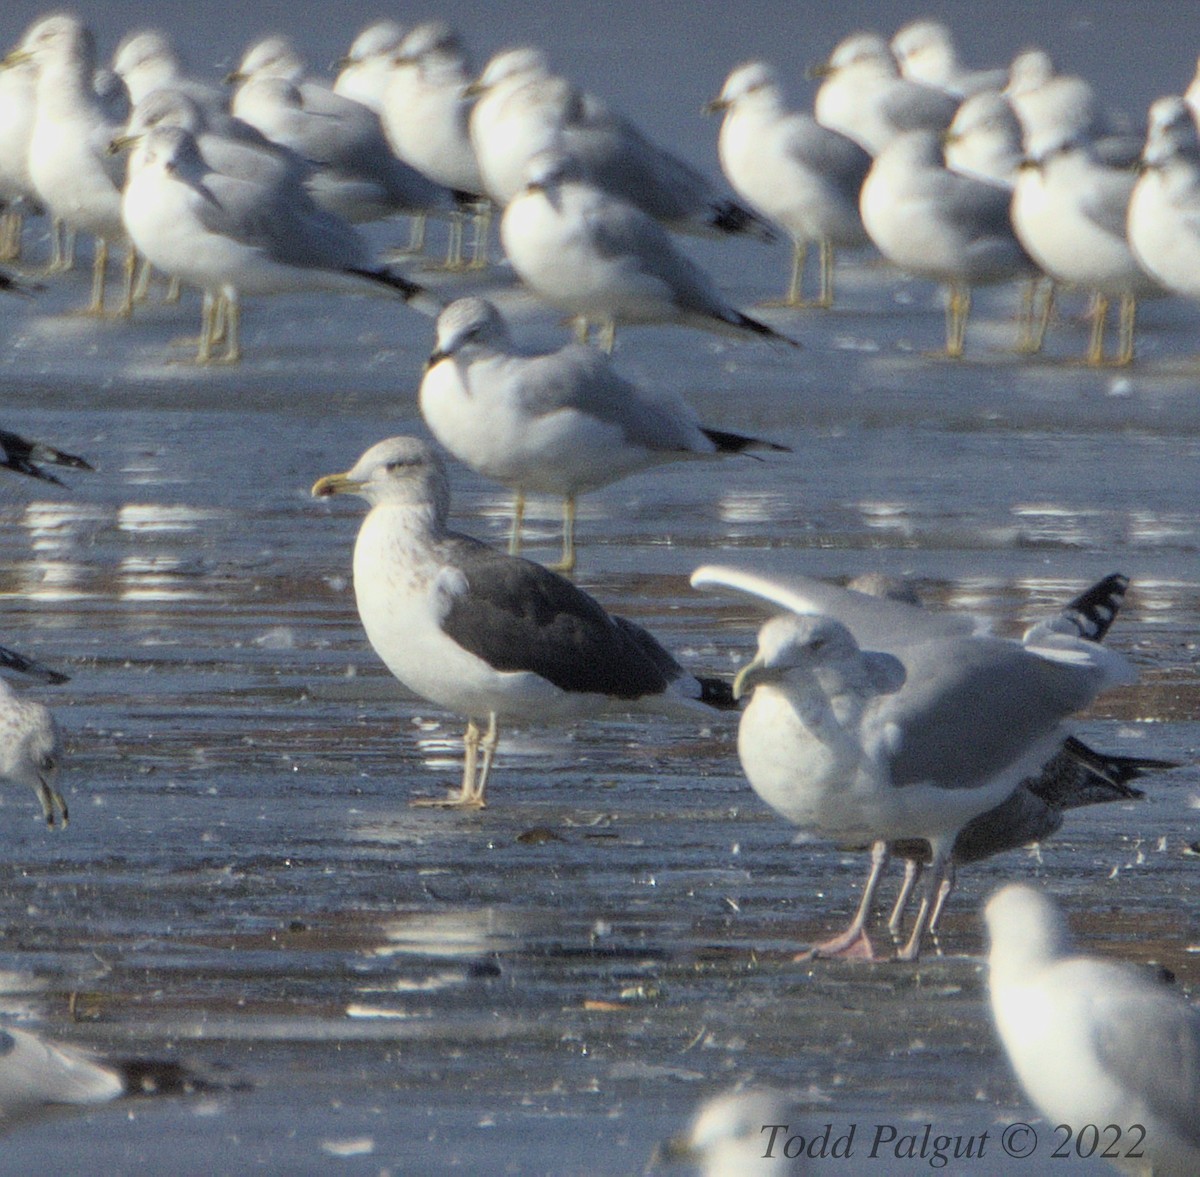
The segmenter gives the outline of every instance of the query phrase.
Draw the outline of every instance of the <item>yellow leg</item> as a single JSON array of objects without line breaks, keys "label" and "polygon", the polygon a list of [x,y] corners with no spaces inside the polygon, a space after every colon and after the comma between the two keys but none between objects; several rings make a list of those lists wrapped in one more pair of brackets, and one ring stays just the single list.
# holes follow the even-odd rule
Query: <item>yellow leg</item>
[{"label": "yellow leg", "polygon": [[86,313],[99,316],[104,314],[104,289],[107,271],[108,253],[107,241],[103,238],[96,237],[93,267],[91,301],[86,309]]},{"label": "yellow leg", "polygon": [[[127,318],[132,317],[136,297],[138,266],[139,258],[132,244],[128,244],[123,264],[123,295],[121,304],[117,313],[120,317]],[[143,268],[148,272],[149,266],[147,262]]]},{"label": "yellow leg", "polygon": [[563,512],[563,544],[561,561],[551,566],[552,570],[568,573],[572,572],[576,565],[576,553],[574,537],[576,512],[576,502],[574,496],[569,496],[564,499]]},{"label": "yellow leg", "polygon": [[1126,294],[1121,297],[1119,317],[1119,345],[1115,363],[1119,366],[1127,366],[1133,362],[1135,353],[1135,337],[1137,302],[1133,295]]},{"label": "yellow leg", "polygon": [[608,319],[604,323],[601,329],[600,340],[600,347],[607,354],[612,354],[615,346],[616,332],[616,323],[614,319]]},{"label": "yellow leg", "polygon": [[512,525],[509,544],[509,554],[515,556],[519,555],[521,548],[521,536],[525,506],[525,497],[522,491],[518,491],[515,499]]},{"label": "yellow leg", "polygon": [[956,286],[951,286],[948,299],[946,315],[947,319],[946,355],[952,358],[959,358],[963,355],[966,325],[969,314],[971,299],[969,289],[963,289]]},{"label": "yellow leg", "polygon": [[1089,366],[1101,366],[1104,361],[1104,352],[1103,348],[1106,323],[1109,305],[1109,300],[1107,296],[1097,293],[1094,297],[1092,327],[1086,361]]},{"label": "yellow leg", "polygon": [[472,258],[468,268],[475,269],[484,269],[489,265],[488,252],[489,236],[493,213],[493,207],[490,201],[483,201],[476,206],[473,216],[474,238],[472,253]]},{"label": "yellow leg", "polygon": [[819,244],[819,268],[820,282],[817,306],[823,309],[832,307],[834,300],[834,245],[830,239],[822,239]]}]

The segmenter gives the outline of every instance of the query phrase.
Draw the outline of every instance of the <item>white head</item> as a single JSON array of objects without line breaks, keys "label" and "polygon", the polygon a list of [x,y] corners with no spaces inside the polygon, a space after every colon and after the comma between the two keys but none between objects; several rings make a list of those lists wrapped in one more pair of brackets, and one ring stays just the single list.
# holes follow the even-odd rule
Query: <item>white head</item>
[{"label": "white head", "polygon": [[1043,86],[1055,76],[1054,65],[1048,53],[1038,48],[1032,48],[1023,51],[1014,58],[1010,66],[1008,82],[1004,92],[1011,96],[1026,94]]},{"label": "white head", "polygon": [[129,173],[132,178],[146,170],[152,170],[185,180],[194,180],[207,173],[208,169],[201,156],[194,136],[181,126],[161,125],[150,130],[138,139],[129,164]]},{"label": "white head", "polygon": [[957,56],[949,29],[940,22],[932,20],[919,20],[903,27],[893,36],[890,46],[903,76],[909,79],[941,86],[951,80],[957,68]]},{"label": "white head", "polygon": [[254,78],[281,78],[294,82],[302,80],[306,71],[306,63],[291,40],[282,36],[272,36],[260,40],[246,51],[236,71],[230,75],[229,80],[239,82]]},{"label": "white head", "polygon": [[860,32],[843,39],[835,48],[829,58],[825,72],[832,73],[848,69],[869,70],[875,73],[898,76],[898,68],[887,43],[876,33]]},{"label": "white head", "polygon": [[892,693],[903,684],[905,673],[899,660],[888,654],[862,651],[848,628],[835,618],[819,615],[801,615],[788,613],[772,618],[760,630],[756,657],[738,673],[733,685],[735,698],[740,698],[759,685],[801,686],[806,680],[818,679],[826,691],[850,690],[862,694]]},{"label": "white head", "polygon": [[89,85],[96,65],[96,53],[94,37],[90,30],[75,17],[65,13],[57,13],[37,21],[28,29],[19,46],[10,56],[10,60],[29,57],[41,68],[60,63],[66,63],[86,72]]},{"label": "white head", "polygon": [[[693,1160],[706,1177],[741,1177],[761,1173],[783,1174],[798,1171],[798,1165],[783,1157],[782,1147],[787,1128],[796,1124],[795,1110],[781,1094],[763,1089],[749,1089],[719,1094],[705,1101],[698,1110],[685,1137],[668,1145],[665,1159]],[[775,1146],[769,1159],[763,1155],[774,1137]],[[771,1130],[777,1126],[784,1126],[776,1136]]]},{"label": "white head", "polygon": [[440,313],[436,326],[436,346],[428,361],[430,366],[472,344],[489,346],[503,350],[509,343],[510,336],[506,322],[492,303],[484,298],[472,296],[454,301]]},{"label": "white head", "polygon": [[383,504],[410,508],[430,515],[430,520],[440,527],[448,517],[450,498],[448,479],[438,453],[426,441],[410,436],[397,436],[377,443],[366,451],[348,472],[321,477],[311,488],[315,498],[348,493],[361,497],[374,507]]},{"label": "white head", "polygon": [[494,55],[485,66],[472,88],[475,92],[482,93],[510,80],[524,82],[542,79],[551,76],[547,59],[542,51],[532,46],[523,46],[502,51]]},{"label": "white head", "polygon": [[1185,100],[1177,96],[1161,97],[1151,104],[1148,113],[1148,134],[1142,158],[1145,165],[1152,168],[1162,165],[1177,157],[1184,156],[1195,159],[1200,155],[1200,144],[1194,112]]},{"label": "white head", "polygon": [[113,70],[128,83],[131,75],[144,71],[152,71],[158,76],[169,78],[179,73],[182,65],[180,57],[168,35],[158,29],[145,29],[129,34],[119,43],[113,58]]},{"label": "white head", "polygon": [[449,23],[443,20],[432,20],[416,26],[407,33],[396,51],[394,60],[398,63],[411,63],[434,57],[460,62],[465,60],[465,49],[460,36]]},{"label": "white head", "polygon": [[195,136],[206,130],[206,119],[202,108],[192,99],[181,91],[168,88],[153,90],[134,106],[125,130],[125,138],[132,139],[159,126],[174,126],[183,128]]},{"label": "white head", "polygon": [[405,28],[393,20],[381,20],[368,26],[361,31],[352,43],[346,56],[341,63],[343,66],[393,54],[397,51],[406,34]]},{"label": "white head", "polygon": [[771,66],[760,60],[753,60],[741,64],[734,68],[727,77],[717,100],[710,104],[709,110],[722,110],[734,106],[738,101],[754,95],[761,95],[775,98],[779,97],[779,87],[776,75]]},{"label": "white head", "polygon": [[989,969],[994,979],[1019,979],[1022,975],[1041,968],[1066,955],[1071,944],[1064,919],[1053,901],[1044,893],[1027,884],[1010,884],[995,892],[986,904],[984,914],[991,942]]}]

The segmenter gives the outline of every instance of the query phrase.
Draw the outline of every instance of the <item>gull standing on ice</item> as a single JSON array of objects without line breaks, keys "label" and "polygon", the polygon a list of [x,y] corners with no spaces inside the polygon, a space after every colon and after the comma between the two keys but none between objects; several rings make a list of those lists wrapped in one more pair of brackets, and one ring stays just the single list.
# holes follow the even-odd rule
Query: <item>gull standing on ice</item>
[{"label": "gull standing on ice", "polygon": [[1119,341],[1114,363],[1122,367],[1133,361],[1137,300],[1161,293],[1161,288],[1140,265],[1128,241],[1126,227],[1129,204],[1138,175],[1130,169],[1105,163],[1087,141],[1065,140],[1047,148],[1043,155],[1027,158],[1020,169],[1012,197],[1011,217],[1017,236],[1039,267],[1055,282],[1079,288],[1093,294],[1093,324],[1085,361],[1094,367],[1104,363],[1104,336],[1108,310],[1111,299],[1119,300]]},{"label": "gull standing on ice", "polygon": [[649,709],[696,716],[732,704],[728,682],[692,677],[645,629],[609,613],[569,581],[535,563],[499,552],[448,527],[449,484],[433,447],[413,437],[395,437],[369,448],[349,472],[321,477],[311,489],[316,497],[347,493],[365,498],[371,508],[359,531],[354,550],[354,584],[359,613],[370,642],[390,671],[415,694],[468,717],[462,789],[437,803],[458,808],[482,808],[501,721],[560,722],[612,710]]},{"label": "gull standing on ice", "polygon": [[913,131],[898,136],[877,156],[861,192],[861,210],[866,230],[883,255],[897,268],[947,286],[946,329],[946,355],[956,358],[962,355],[972,287],[1031,276],[1038,272],[1013,231],[1009,215],[1010,192],[1005,188],[948,170],[944,164],[940,138],[932,132]]},{"label": "gull standing on ice", "polygon": [[754,693],[739,726],[739,756],[751,785],[764,801],[792,823],[843,844],[860,845],[911,838],[930,843],[931,862],[917,915],[900,959],[916,959],[959,832],[974,818],[1003,802],[1026,778],[1038,772],[1063,743],[1063,722],[1109,686],[1134,679],[1128,663],[1112,650],[1050,627],[1026,644],[975,634],[970,618],[938,614],[799,577],[775,578],[728,567],[706,566],[692,574],[694,587],[732,589],[789,611],[762,626],[757,655],[734,680],[735,697]]},{"label": "gull standing on ice", "polygon": [[1144,269],[1168,290],[1193,299],[1200,298],[1200,143],[1193,110],[1184,99],[1164,96],[1151,105],[1148,118],[1148,134],[1142,160],[1142,168],[1129,203],[1127,228],[1130,245]]},{"label": "gull standing on ice", "polygon": [[362,291],[373,285],[387,288],[420,308],[424,289],[372,261],[365,242],[352,226],[313,204],[301,187],[258,183],[217,173],[203,160],[194,138],[182,128],[161,126],[141,138],[131,159],[123,206],[130,235],[151,264],[163,272],[205,292],[205,312],[197,361],[211,362],[219,298],[226,303],[226,363],[240,360],[239,325],[241,296],[320,290]]},{"label": "gull standing on ice", "polygon": [[[1082,955],[1073,949],[1063,916],[1049,896],[1025,884],[1011,884],[996,892],[986,904],[985,917],[990,937],[989,980],[992,1013],[1003,1048],[1028,1098],[1052,1124],[1099,1125],[1102,1140],[1124,1161],[1119,1168],[1160,1177],[1193,1177],[1200,1169],[1200,1010],[1145,970],[1117,960]],[[1112,1141],[1107,1125],[1118,1125],[1121,1141]]]},{"label": "gull standing on ice", "polygon": [[50,710],[41,703],[21,697],[0,679],[0,778],[32,789],[39,801],[46,825],[63,828],[68,824],[68,807],[57,786],[63,750],[59,729]]},{"label": "gull standing on ice", "polygon": [[542,150],[556,149],[576,160],[582,176],[595,186],[638,207],[672,231],[704,236],[749,236],[768,242],[774,235],[770,227],[755,211],[719,192],[707,178],[676,155],[650,140],[638,127],[592,94],[580,91],[564,78],[552,75],[541,51],[526,47],[506,51],[493,57],[468,92],[477,98],[468,124],[472,143],[488,194],[502,207],[522,190],[530,160]]},{"label": "gull standing on ice", "polygon": [[[437,184],[449,189],[460,208],[452,220],[446,268],[485,267],[491,208],[469,135],[468,122],[473,100],[466,92],[472,80],[463,43],[457,33],[443,20],[419,24],[407,34],[392,57],[391,78],[385,90],[380,115],[388,141],[398,157]],[[471,263],[464,263],[462,255],[462,218],[467,211],[474,214],[476,239]]]},{"label": "gull standing on ice", "polygon": [[871,156],[853,140],[822,125],[803,112],[787,110],[775,73],[766,63],[754,61],[737,66],[728,76],[717,99],[708,104],[709,112],[724,112],[718,143],[721,167],[733,188],[764,216],[785,228],[793,239],[793,271],[783,305],[802,306],[801,281],[809,244],[818,245],[820,261],[819,295],[812,305],[825,308],[833,304],[834,247],[856,248],[870,243],[858,208],[860,190],[871,165]]},{"label": "gull standing on ice", "polygon": [[[121,217],[121,185],[124,174],[119,162],[107,153],[107,145],[119,129],[104,113],[92,86],[96,57],[93,34],[74,17],[60,13],[40,20],[5,62],[33,61],[38,73],[35,119],[29,155],[29,173],[43,204],[71,230],[92,233],[96,239],[94,258],[92,296],[87,312],[102,315],[109,243],[128,241]],[[125,263],[125,297],[120,311],[125,315],[131,311],[135,256],[130,246]]]},{"label": "gull standing on ice", "polygon": [[583,338],[590,319],[602,323],[602,340],[607,351],[612,348],[618,323],[672,323],[729,334],[750,334],[796,347],[800,346],[763,323],[741,313],[726,302],[706,273],[675,246],[666,230],[643,211],[583,181],[577,161],[558,152],[544,152],[531,161],[525,189],[506,207],[499,230],[503,247],[518,276],[543,300],[577,317]]},{"label": "gull standing on ice", "polygon": [[43,207],[29,172],[29,154],[36,109],[37,70],[32,61],[27,58],[0,68],[0,260],[20,259],[24,215],[39,213]]},{"label": "gull standing on ice", "polygon": [[875,156],[898,135],[911,130],[942,131],[951,123],[958,101],[940,90],[902,78],[888,44],[875,33],[858,33],[844,39],[834,50],[827,62],[810,70],[810,75],[823,79],[813,104],[816,121],[853,139]]},{"label": "gull standing on ice", "polygon": [[574,343],[552,353],[528,354],[515,349],[505,321],[490,302],[474,296],[451,303],[438,318],[436,345],[426,367],[419,394],[422,416],[438,441],[469,468],[514,490],[516,497],[509,553],[519,553],[526,493],[556,494],[564,499],[563,554],[557,571],[572,571],[575,565],[574,521],[576,497],[655,465],[677,460],[716,457],[755,448],[786,449],[751,437],[700,427],[692,410],[675,396],[646,394],[620,376],[603,353],[588,345]]},{"label": "gull standing on ice", "polygon": [[318,205],[353,223],[363,223],[400,214],[421,214],[450,207],[449,193],[400,160],[391,151],[377,112],[305,76],[305,61],[286,38],[272,37],[251,46],[230,79],[238,84],[230,111],[274,142],[288,148],[315,167],[306,187]]}]

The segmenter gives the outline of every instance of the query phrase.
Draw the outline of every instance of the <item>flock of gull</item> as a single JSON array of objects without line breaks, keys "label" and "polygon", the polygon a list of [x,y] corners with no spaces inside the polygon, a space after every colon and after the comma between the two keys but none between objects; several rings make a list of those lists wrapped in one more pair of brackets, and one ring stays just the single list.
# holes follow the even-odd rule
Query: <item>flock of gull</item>
[{"label": "flock of gull", "polygon": [[[785,447],[703,425],[681,399],[640,389],[619,373],[609,355],[623,325],[676,324],[797,349],[790,335],[735,307],[679,243],[681,233],[792,240],[795,251],[783,307],[833,305],[836,249],[873,247],[896,268],[946,286],[946,353],[962,355],[973,288],[1000,282],[1025,282],[1019,347],[1040,348],[1059,286],[1089,293],[1094,323],[1087,360],[1102,363],[1108,305],[1120,304],[1119,364],[1132,361],[1137,300],[1171,293],[1200,298],[1200,143],[1192,111],[1200,91],[1154,103],[1145,139],[1105,113],[1084,79],[1057,74],[1044,52],[1026,51],[1005,71],[964,69],[943,25],[918,20],[890,40],[858,33],[839,44],[822,67],[813,115],[788,108],[773,69],[761,60],[734,67],[709,107],[722,116],[717,148],[730,193],[558,74],[536,47],[509,48],[473,73],[458,35],[445,23],[371,25],[354,41],[334,82],[315,76],[286,37],[253,44],[223,84],[191,75],[163,32],[130,33],[101,70],[91,32],[72,15],[37,20],[0,68],[0,252],[20,265],[25,217],[51,217],[54,270],[72,266],[77,233],[94,237],[91,312],[105,314],[110,249],[124,252],[120,315],[150,296],[153,273],[204,295],[197,361],[238,361],[243,297],[310,291],[382,292],[437,320],[434,346],[419,387],[422,417],[445,451],[516,494],[509,552],[450,529],[450,482],[438,449],[417,437],[390,437],[312,487],[314,496],[357,495],[370,505],[353,550],[354,586],[362,624],[378,656],[409,690],[467,719],[461,788],[426,804],[482,809],[503,723],[554,723],[634,707],[692,717],[739,710],[738,754],[753,790],[793,826],[871,854],[860,908],[845,932],[805,954],[868,956],[875,892],[891,855],[906,861],[905,881],[888,923],[901,959],[916,960],[963,865],[1050,836],[1076,806],[1141,796],[1130,781],[1169,762],[1099,753],[1070,734],[1067,721],[1109,687],[1133,681],[1129,663],[1103,642],[1129,582],[1110,575],[1012,641],[983,633],[972,618],[924,608],[903,585],[873,582],[847,588],[721,564],[695,570],[693,586],[753,601],[767,614],[755,655],[732,682],[691,674],[645,629],[608,611],[574,583],[576,497],[655,464]],[[1005,888],[988,903],[993,1004],[999,1032],[1026,1091],[1047,1115],[1077,1123],[1142,1122],[1157,1173],[1200,1170],[1200,1019],[1183,1001],[1136,971],[1069,954],[1060,918],[1045,896],[1025,885]],[[412,220],[406,257],[423,250],[429,218],[448,224],[446,267],[468,275],[487,266],[493,219],[508,267],[535,298],[573,318],[579,339],[544,354],[521,349],[496,306],[479,296],[443,302],[372,249],[356,226],[402,215]],[[33,787],[51,826],[68,818],[56,781],[61,744],[49,712],[5,690],[0,697],[0,773]],[[552,569],[519,556],[525,495],[550,493],[564,501],[562,561]],[[17,1031],[0,1035],[0,1086],[26,1058],[33,1091],[65,1054],[26,1047]],[[83,459],[3,434],[4,466],[48,478],[37,462],[82,467]],[[819,254],[816,298],[802,298],[808,247]],[[6,669],[45,677],[54,672],[4,650]]]}]

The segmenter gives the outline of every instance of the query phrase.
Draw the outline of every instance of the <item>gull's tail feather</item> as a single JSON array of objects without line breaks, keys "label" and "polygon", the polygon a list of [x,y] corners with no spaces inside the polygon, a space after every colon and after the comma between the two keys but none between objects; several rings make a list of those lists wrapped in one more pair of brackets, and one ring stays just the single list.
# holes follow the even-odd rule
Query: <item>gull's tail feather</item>
[{"label": "gull's tail feather", "polygon": [[0,646],[0,669],[10,670],[49,684],[60,684],[69,681],[70,677],[6,647]]},{"label": "gull's tail feather", "polygon": [[61,485],[61,481],[52,474],[40,468],[36,463],[41,462],[68,468],[92,471],[93,467],[84,459],[39,442],[29,440],[9,431],[0,430],[0,466],[31,477]]},{"label": "gull's tail feather", "polygon": [[732,683],[726,680],[710,676],[696,676],[701,688],[700,701],[718,709],[737,709],[739,705],[734,696]]},{"label": "gull's tail feather", "polygon": [[765,323],[737,311],[734,311],[724,320],[732,326],[749,331],[773,342],[781,343],[798,350],[802,350],[802,345],[792,338],[777,331]]},{"label": "gull's tail feather", "polygon": [[1121,607],[1130,583],[1128,578],[1120,574],[1110,574],[1068,603],[1062,611],[1063,618],[1075,626],[1080,637],[1093,641],[1102,641]]}]

